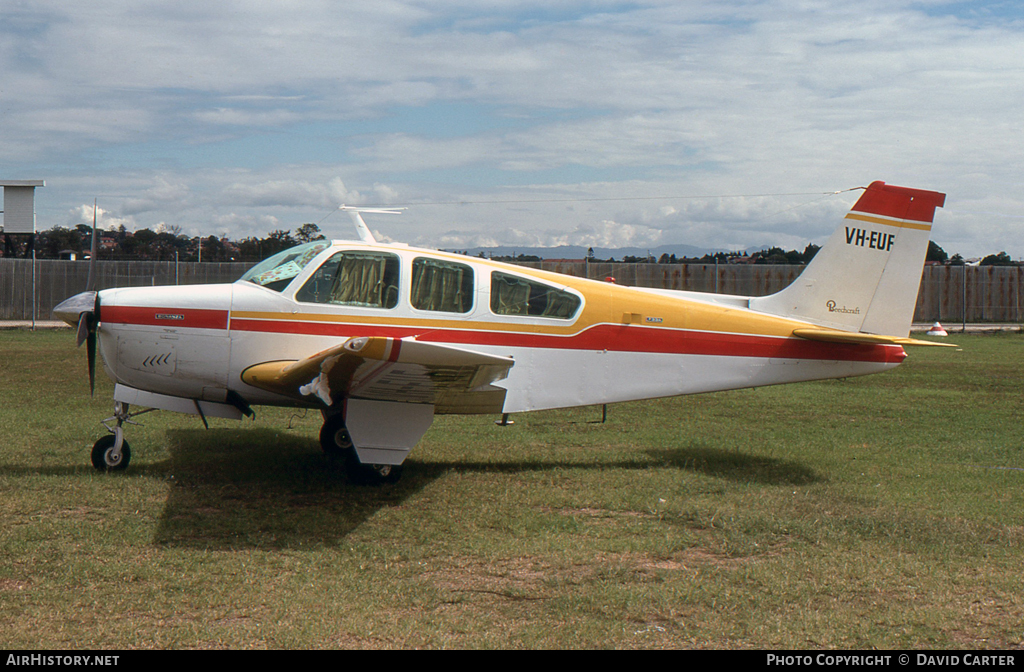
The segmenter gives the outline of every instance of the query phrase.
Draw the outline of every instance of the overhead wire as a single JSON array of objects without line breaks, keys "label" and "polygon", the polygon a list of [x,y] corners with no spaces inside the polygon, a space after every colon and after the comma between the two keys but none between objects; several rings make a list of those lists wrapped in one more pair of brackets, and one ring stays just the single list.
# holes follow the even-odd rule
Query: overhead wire
[{"label": "overhead wire", "polygon": [[[625,197],[589,197],[526,199],[472,200],[410,202],[394,204],[366,204],[358,207],[375,208],[406,208],[426,206],[436,206],[499,205],[562,203],[613,202],[679,200],[749,198],[808,196],[820,197],[808,202],[796,205],[781,211],[772,216],[812,203],[827,197],[853,191],[865,189],[867,187],[860,187],[824,192],[790,192],[751,194],[639,196]],[[317,226],[338,210],[333,209],[317,222]]]}]

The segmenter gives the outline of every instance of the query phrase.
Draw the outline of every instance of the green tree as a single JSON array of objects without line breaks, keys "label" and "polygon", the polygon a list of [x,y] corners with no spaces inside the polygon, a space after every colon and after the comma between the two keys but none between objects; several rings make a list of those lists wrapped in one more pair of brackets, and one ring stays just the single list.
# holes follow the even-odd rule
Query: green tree
[{"label": "green tree", "polygon": [[313,223],[305,223],[298,227],[295,236],[295,240],[299,243],[311,242],[317,240],[324,240],[325,238],[318,226]]},{"label": "green tree", "polygon": [[929,241],[926,257],[926,261],[930,261],[944,263],[947,261],[948,257],[947,253],[938,245],[933,241]]},{"label": "green tree", "polygon": [[37,255],[46,258],[57,258],[60,252],[69,250],[79,254],[83,249],[82,235],[79,231],[58,226],[46,231],[37,234],[35,244]]},{"label": "green tree", "polygon": [[285,249],[295,246],[297,242],[291,235],[289,230],[277,230],[272,232],[265,238],[260,241],[261,251],[264,258],[272,255]]},{"label": "green tree", "polygon": [[1004,251],[984,257],[980,263],[981,266],[990,266],[988,265],[1003,266],[1014,265],[1012,258]]}]

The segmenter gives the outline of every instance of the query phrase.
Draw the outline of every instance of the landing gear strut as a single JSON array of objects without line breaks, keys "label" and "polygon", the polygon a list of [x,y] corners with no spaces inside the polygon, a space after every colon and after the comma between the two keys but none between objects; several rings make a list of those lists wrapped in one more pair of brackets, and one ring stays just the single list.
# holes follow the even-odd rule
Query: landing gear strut
[{"label": "landing gear strut", "polygon": [[[102,471],[121,471],[126,469],[130,461],[131,455],[130,446],[124,438],[123,422],[129,421],[128,405],[121,402],[115,402],[115,415],[101,422],[112,433],[101,438],[94,444],[91,455],[91,460],[95,469]],[[112,429],[108,423],[115,419],[118,423]]]},{"label": "landing gear strut", "polygon": [[375,464],[363,464],[360,460],[348,431],[342,413],[337,413],[326,417],[319,436],[322,450],[331,460],[343,460],[348,477],[355,483],[366,485],[376,485],[398,482],[403,468],[399,465]]},{"label": "landing gear strut", "polygon": [[[91,454],[91,460],[94,467],[101,471],[122,471],[128,467],[131,457],[131,452],[129,444],[124,438],[124,424],[139,424],[132,421],[132,417],[156,410],[151,408],[134,413],[129,413],[127,403],[114,401],[115,411],[114,415],[100,422],[111,434],[102,437],[94,444]],[[111,421],[116,421],[116,425],[111,428]]]}]

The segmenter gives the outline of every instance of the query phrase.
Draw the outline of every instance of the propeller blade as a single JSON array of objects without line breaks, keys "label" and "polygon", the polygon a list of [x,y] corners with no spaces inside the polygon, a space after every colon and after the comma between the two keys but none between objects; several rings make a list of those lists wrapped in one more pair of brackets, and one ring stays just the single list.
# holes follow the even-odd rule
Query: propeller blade
[{"label": "propeller blade", "polygon": [[86,291],[95,291],[97,280],[96,274],[97,252],[98,252],[97,245],[96,225],[97,223],[97,204],[94,198],[93,221],[91,234],[90,255]]},{"label": "propeller blade", "polygon": [[77,312],[76,345],[80,347],[84,342],[87,346],[87,353],[91,394],[94,393],[95,381],[95,369],[97,344],[98,314],[100,306],[99,298],[97,292],[87,292],[71,298],[62,303],[54,309],[54,314],[70,324],[74,325],[70,318]]},{"label": "propeller blade", "polygon": [[95,383],[95,371],[96,359],[97,337],[96,322],[95,317],[91,312],[83,315],[84,320],[87,324],[87,336],[86,341],[90,390],[90,395],[94,397]]},{"label": "propeller blade", "polygon": [[77,325],[76,340],[76,347],[80,347],[87,338],[89,329],[88,320],[89,313],[87,312],[80,313]]}]

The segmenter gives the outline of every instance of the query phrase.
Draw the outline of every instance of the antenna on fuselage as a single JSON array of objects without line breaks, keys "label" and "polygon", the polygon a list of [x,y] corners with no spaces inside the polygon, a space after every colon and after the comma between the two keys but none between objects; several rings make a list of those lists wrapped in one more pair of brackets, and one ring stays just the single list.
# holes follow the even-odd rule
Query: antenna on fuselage
[{"label": "antenna on fuselage", "polygon": [[400,214],[406,208],[364,208],[342,205],[338,208],[348,212],[356,228],[361,241],[367,243],[375,243],[377,242],[359,213],[390,214],[395,215]]}]

